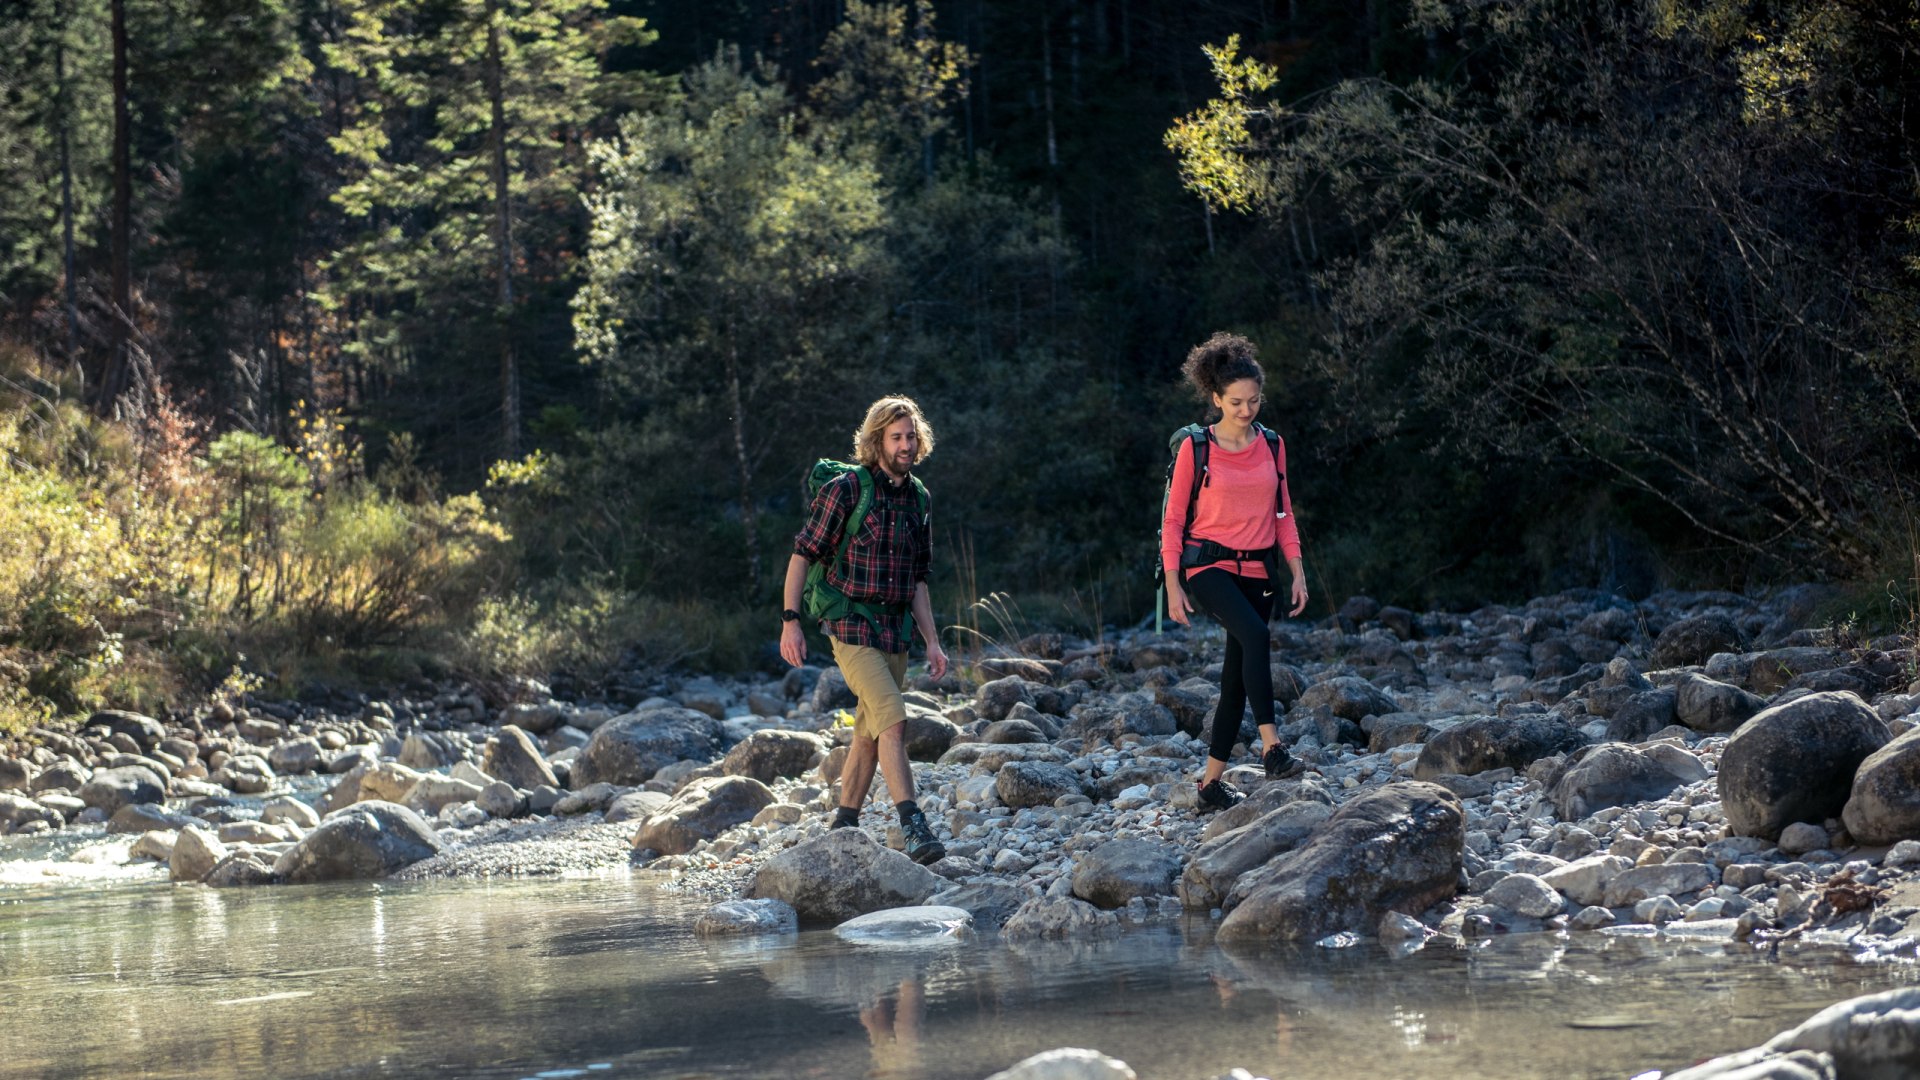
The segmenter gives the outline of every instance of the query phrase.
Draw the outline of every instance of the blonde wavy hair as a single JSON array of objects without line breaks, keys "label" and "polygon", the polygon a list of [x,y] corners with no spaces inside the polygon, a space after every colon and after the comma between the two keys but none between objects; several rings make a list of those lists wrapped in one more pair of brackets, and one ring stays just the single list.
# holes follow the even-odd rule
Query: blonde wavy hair
[{"label": "blonde wavy hair", "polygon": [[917,453],[913,463],[917,465],[931,454],[935,441],[934,431],[917,404],[912,399],[902,396],[888,396],[875,401],[869,408],[861,425],[854,433],[853,449],[856,462],[870,468],[879,468],[882,456],[882,442],[887,428],[902,418],[911,418],[918,437]]}]

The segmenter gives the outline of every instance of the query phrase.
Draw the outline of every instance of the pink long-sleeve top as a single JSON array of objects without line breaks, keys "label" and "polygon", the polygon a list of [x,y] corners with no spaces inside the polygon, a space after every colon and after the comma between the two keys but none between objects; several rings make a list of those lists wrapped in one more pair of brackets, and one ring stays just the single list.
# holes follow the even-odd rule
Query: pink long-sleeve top
[{"label": "pink long-sleeve top", "polygon": [[[1300,558],[1301,545],[1285,481],[1285,446],[1280,441],[1278,468],[1265,438],[1256,435],[1242,451],[1228,452],[1214,441],[1209,452],[1209,481],[1201,487],[1189,522],[1187,510],[1194,474],[1192,440],[1183,440],[1176,455],[1162,529],[1162,559],[1167,575],[1180,581],[1180,551],[1187,538],[1210,541],[1241,552],[1269,548],[1278,541],[1283,559]],[[1190,571],[1219,568],[1247,577],[1266,578],[1263,563],[1226,560]]]}]

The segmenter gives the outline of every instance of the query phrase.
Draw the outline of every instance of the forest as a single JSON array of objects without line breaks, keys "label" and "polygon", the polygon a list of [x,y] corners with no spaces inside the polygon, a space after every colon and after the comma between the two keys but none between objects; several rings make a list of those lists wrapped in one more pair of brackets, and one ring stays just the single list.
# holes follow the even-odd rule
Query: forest
[{"label": "forest", "polygon": [[1756,590],[1798,580],[1834,583],[1832,619],[1912,628],[1920,567],[1920,5],[1892,0],[1364,0],[764,0],[13,0],[0,8],[0,729],[103,706],[159,709],[187,694],[445,677],[496,679],[680,664],[735,672],[774,663],[778,575],[804,510],[800,478],[816,457],[843,457],[866,402],[896,391],[919,399],[940,437],[921,474],[934,495],[935,607],[971,642],[1054,625],[1089,634],[1150,616],[1156,521],[1170,431],[1204,413],[1178,379],[1186,350],[1220,329],[1258,342],[1269,383],[1261,418],[1286,437],[1316,619],[1356,593],[1412,607],[1463,609],[1577,587],[1639,598],[1661,588]]}]

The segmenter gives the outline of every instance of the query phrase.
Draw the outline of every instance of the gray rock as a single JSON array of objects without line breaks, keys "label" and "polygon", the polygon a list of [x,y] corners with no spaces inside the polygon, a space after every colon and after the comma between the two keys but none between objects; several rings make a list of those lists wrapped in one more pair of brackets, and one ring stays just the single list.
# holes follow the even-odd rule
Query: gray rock
[{"label": "gray rock", "polygon": [[1546,884],[1564,894],[1570,901],[1583,907],[1602,906],[1606,896],[1606,887],[1613,879],[1633,866],[1632,860],[1615,855],[1595,853],[1539,875]]},{"label": "gray rock", "polygon": [[212,777],[213,781],[237,793],[244,794],[256,794],[268,791],[277,777],[266,758],[254,754],[240,754],[229,759]]},{"label": "gray rock", "polygon": [[175,842],[176,830],[155,830],[143,834],[129,850],[129,858],[149,860],[164,864],[169,862]]},{"label": "gray rock", "polygon": [[1305,709],[1326,708],[1336,717],[1357,722],[1368,716],[1379,716],[1400,711],[1399,705],[1387,694],[1365,679],[1354,676],[1339,676],[1307,687],[1298,697],[1297,707]]},{"label": "gray rock", "polygon": [[683,854],[702,841],[712,839],[732,826],[749,821],[776,798],[764,783],[747,776],[723,776],[695,780],[673,796],[669,802],[642,822],[634,837],[634,849],[650,849],[663,854]]},{"label": "gray rock", "polygon": [[275,875],[276,858],[268,852],[250,847],[230,852],[210,869],[200,881],[213,888],[244,887],[277,883],[280,879]]},{"label": "gray rock", "polygon": [[165,727],[156,720],[142,714],[121,710],[102,710],[92,714],[87,721],[87,727],[104,726],[114,733],[129,736],[143,752],[157,748],[166,737]]},{"label": "gray rock", "polygon": [[995,793],[1003,804],[1014,809],[1037,806],[1050,806],[1062,796],[1070,794],[1089,794],[1077,773],[1065,765],[1038,761],[1011,761],[1001,766],[996,774]]},{"label": "gray rock", "polygon": [[437,815],[445,806],[475,801],[483,790],[482,786],[468,781],[435,774],[426,774],[421,777],[409,791],[402,801],[403,805],[419,813],[430,816]]},{"label": "gray rock", "polygon": [[316,828],[320,821],[320,816],[310,805],[290,796],[282,796],[267,801],[261,808],[261,820],[270,824],[290,823],[305,829]]},{"label": "gray rock", "polygon": [[1832,670],[1846,665],[1848,657],[1844,651],[1822,646],[1794,646],[1770,650],[1753,655],[1748,669],[1746,689],[1760,695],[1770,695],[1784,688],[1794,680],[1810,673]]},{"label": "gray rock", "polygon": [[636,791],[620,795],[609,804],[604,818],[609,824],[629,821],[641,821],[660,811],[670,802],[672,797],[663,792],[649,791]]},{"label": "gray rock", "polygon": [[397,759],[401,764],[417,770],[429,771],[452,764],[459,756],[431,733],[416,730],[407,734]]},{"label": "gray rock", "polygon": [[1621,872],[1610,879],[1605,887],[1604,906],[1611,908],[1625,907],[1653,897],[1679,897],[1716,885],[1714,870],[1706,864],[1682,862],[1637,866]]},{"label": "gray rock", "polygon": [[641,785],[665,766],[683,761],[708,760],[714,753],[723,734],[719,722],[694,710],[670,707],[616,717],[595,730],[589,742],[572,764],[572,780],[575,787],[602,781],[629,787]]},{"label": "gray rock", "polygon": [[1674,717],[1681,723],[1697,731],[1713,733],[1731,732],[1766,706],[1763,699],[1736,686],[1688,673],[1675,686]]},{"label": "gray rock", "polygon": [[1477,716],[1435,734],[1425,745],[1415,765],[1415,779],[1425,780],[1445,772],[1470,776],[1499,767],[1523,770],[1536,760],[1575,749],[1585,743],[1585,736],[1558,717],[1548,714],[1526,714],[1507,716]]},{"label": "gray rock", "polygon": [[166,797],[167,787],[165,779],[148,768],[132,766],[98,770],[77,792],[78,797],[90,807],[97,809],[109,817],[127,805],[142,803],[163,803]]},{"label": "gray rock", "polygon": [[1181,853],[1169,844],[1141,839],[1116,839],[1105,842],[1083,856],[1072,877],[1073,895],[1103,909],[1123,908],[1135,897],[1155,898],[1174,894],[1174,884],[1182,869]]},{"label": "gray rock", "polygon": [[64,815],[58,811],[33,800],[7,793],[0,793],[0,835],[22,829],[36,822],[48,828],[58,829],[65,824]]},{"label": "gray rock", "polygon": [[1738,729],[1721,754],[1718,783],[1729,829],[1733,834],[1774,838],[1787,825],[1797,821],[1818,821],[1841,814],[1848,800],[1857,768],[1875,751],[1892,740],[1885,723],[1855,695],[1843,693],[1815,693],[1764,710]]},{"label": "gray rock", "polygon": [[1544,919],[1561,913],[1566,905],[1560,893],[1540,877],[1524,873],[1515,873],[1505,877],[1486,891],[1485,898],[1487,902],[1517,915],[1537,919]]},{"label": "gray rock", "polygon": [[274,774],[284,776],[309,774],[320,770],[324,760],[323,750],[316,739],[304,737],[276,744],[268,754],[268,764]]},{"label": "gray rock", "polygon": [[508,726],[516,727],[530,735],[545,735],[566,722],[567,715],[564,709],[556,703],[550,701],[545,703],[517,703],[508,705],[500,711],[499,718],[503,727]]},{"label": "gray rock", "polygon": [[27,761],[4,757],[0,757],[0,791],[28,791],[32,781],[39,771],[33,764]]},{"label": "gray rock", "polygon": [[1611,743],[1575,751],[1547,782],[1547,793],[1562,821],[1574,822],[1607,808],[1663,799],[1688,781],[1675,773],[1663,759],[1628,744]]},{"label": "gray rock", "polygon": [[[1186,907],[1204,910],[1220,906],[1241,876],[1298,847],[1333,814],[1330,804],[1310,799],[1293,799],[1247,823],[1207,839],[1194,853],[1182,875],[1177,891]],[[1230,813],[1256,802],[1251,797]]]},{"label": "gray rock", "polygon": [[430,827],[410,808],[388,802],[367,800],[332,814],[305,838],[279,857],[273,868],[275,877],[293,883],[379,878],[440,852],[442,845]]},{"label": "gray rock", "polygon": [[127,805],[116,811],[108,821],[107,830],[108,834],[128,834],[149,832],[154,830],[177,829],[187,825],[196,824],[198,820],[187,815],[171,813],[162,805],[150,803],[138,803]]},{"label": "gray rock", "polygon": [[[474,799],[475,805],[492,818],[507,819],[523,816],[528,812],[528,798],[511,785],[501,781],[494,781],[482,789],[480,794]],[[667,796],[657,795],[663,804]]]},{"label": "gray rock", "polygon": [[1905,987],[1849,999],[1822,1010],[1804,1023],[1769,1040],[1762,1049],[1772,1054],[1808,1052],[1831,1056],[1839,1077],[1881,1078],[1910,1077],[1920,1073],[1920,988]]},{"label": "gray rock", "polygon": [[697,937],[724,937],[766,934],[784,934],[797,932],[797,914],[791,906],[778,899],[730,900],[719,903],[697,918],[693,928]]},{"label": "gray rock", "polygon": [[928,762],[937,761],[953,744],[960,734],[960,727],[932,710],[909,706],[903,735],[910,760]]},{"label": "gray rock", "polygon": [[1357,794],[1331,816],[1303,846],[1240,878],[1228,897],[1233,909],[1219,929],[1223,941],[1313,941],[1338,932],[1370,933],[1387,912],[1417,913],[1455,892],[1462,871],[1466,818],[1460,801],[1445,789],[1426,783],[1398,783]]},{"label": "gray rock", "polygon": [[1859,844],[1890,845],[1903,840],[1920,838],[1920,728],[1915,728],[1885,744],[1865,758],[1854,775],[1849,796],[1841,816],[1848,832]]},{"label": "gray rock", "polygon": [[1030,706],[1035,705],[1035,698],[1031,684],[1018,676],[1008,676],[982,684],[976,693],[975,708],[980,717],[991,722],[1004,719],[1015,704],[1024,703]]},{"label": "gray rock", "polygon": [[1078,941],[1117,935],[1121,929],[1119,918],[1115,913],[1097,908],[1081,900],[1069,897],[1038,897],[1030,899],[1017,909],[1002,928],[1002,939],[1011,941],[1056,939]]},{"label": "gray rock", "polygon": [[1047,734],[1028,720],[1015,718],[996,721],[988,724],[980,733],[979,741],[987,744],[1002,745],[1044,743],[1048,741]]},{"label": "gray rock", "polygon": [[206,878],[218,863],[229,855],[226,846],[210,831],[199,826],[189,826],[178,830],[169,859],[169,879],[178,882],[198,882]]},{"label": "gray rock", "polygon": [[[1000,928],[1030,896],[1026,890],[1008,879],[982,876],[955,886],[945,888],[928,898],[927,904],[961,908],[971,913],[975,926]],[[955,860],[950,855],[941,865]]]},{"label": "gray rock", "polygon": [[826,745],[821,736],[804,732],[769,729],[754,732],[732,748],[721,763],[724,775],[748,777],[769,785],[782,777],[800,776],[824,757]]},{"label": "gray rock", "polygon": [[243,820],[220,824],[215,833],[223,844],[251,844],[264,846],[294,841],[298,838],[297,832],[285,826],[274,825],[259,821]]},{"label": "gray rock", "polygon": [[1781,832],[1778,843],[1779,850],[1785,855],[1798,856],[1826,848],[1831,840],[1827,832],[1822,826],[1806,822],[1796,822],[1785,827]]},{"label": "gray rock", "polygon": [[[810,702],[813,713],[822,716],[828,716],[840,709],[851,711],[857,709],[857,699],[848,686],[841,672],[836,668],[828,668],[818,672],[812,685]],[[788,678],[794,677],[790,671]]]},{"label": "gray rock", "polygon": [[75,761],[63,759],[48,766],[31,780],[29,786],[30,792],[36,794],[47,790],[60,789],[70,792],[78,792],[91,780],[92,770]]},{"label": "gray rock", "polygon": [[1680,620],[1667,626],[1656,639],[1649,662],[1655,669],[1704,664],[1714,653],[1739,652],[1745,642],[1739,627],[1724,615],[1709,614]]},{"label": "gray rock", "polygon": [[1671,688],[1661,688],[1635,694],[1617,706],[1607,722],[1606,737],[1609,741],[1638,742],[1675,723],[1677,692]]},{"label": "gray rock", "polygon": [[487,744],[480,769],[486,776],[519,789],[529,790],[543,785],[559,786],[555,774],[529,732],[513,725],[507,725],[500,728]]},{"label": "gray rock", "polygon": [[803,842],[776,855],[760,866],[747,886],[745,896],[750,899],[780,899],[791,905],[802,921],[839,923],[851,917],[884,908],[922,904],[946,883],[940,877],[901,854],[879,845],[861,829],[837,829]]}]

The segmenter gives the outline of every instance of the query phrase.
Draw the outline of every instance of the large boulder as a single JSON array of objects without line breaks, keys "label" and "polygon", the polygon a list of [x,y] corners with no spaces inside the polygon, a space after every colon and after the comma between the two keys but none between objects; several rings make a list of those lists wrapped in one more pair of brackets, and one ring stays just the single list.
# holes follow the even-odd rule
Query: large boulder
[{"label": "large boulder", "polygon": [[26,791],[39,770],[30,762],[0,756],[0,791]]},{"label": "large boulder", "polygon": [[1715,653],[1738,652],[1743,645],[1743,637],[1738,626],[1728,617],[1716,613],[1678,620],[1664,628],[1655,641],[1650,660],[1652,668],[1666,668],[1703,664]]},{"label": "large boulder", "polygon": [[125,806],[143,803],[164,803],[167,791],[167,781],[150,769],[140,766],[99,769],[77,793],[78,797],[89,806],[99,809],[110,817]]},{"label": "large boulder", "polygon": [[1356,796],[1338,810],[1301,847],[1240,878],[1228,898],[1234,906],[1218,931],[1223,941],[1314,941],[1339,932],[1370,934],[1388,912],[1414,914],[1455,893],[1461,873],[1465,840],[1465,815],[1460,799],[1438,785],[1413,782],[1386,785]]},{"label": "large boulder", "polygon": [[728,752],[722,763],[723,775],[749,777],[763,784],[771,784],[780,778],[798,776],[819,762],[825,753],[826,747],[821,737],[812,733],[772,729],[752,732]]},{"label": "large boulder", "polygon": [[1139,839],[1114,839],[1102,844],[1084,855],[1072,876],[1072,894],[1103,909],[1122,908],[1134,897],[1160,897],[1174,894],[1174,881],[1181,872],[1182,858],[1178,850],[1164,843]]},{"label": "large boulder", "polygon": [[636,850],[649,849],[662,854],[684,854],[704,840],[710,840],[735,825],[752,820],[758,812],[776,799],[766,784],[747,776],[720,776],[695,780],[682,789],[664,806],[644,820],[636,832],[633,845]]},{"label": "large boulder", "polygon": [[1297,707],[1304,709],[1325,707],[1337,717],[1358,722],[1367,716],[1379,716],[1400,711],[1400,706],[1387,694],[1365,679],[1355,676],[1339,676],[1307,687],[1297,698]]},{"label": "large boulder", "polygon": [[1913,728],[1871,753],[1856,770],[1849,796],[1841,816],[1848,832],[1857,842],[1872,845],[1890,845],[1906,839],[1920,839],[1920,728]]},{"label": "large boulder", "polygon": [[997,721],[1005,718],[1015,705],[1023,702],[1029,706],[1036,704],[1032,685],[1018,676],[1007,676],[982,684],[976,693],[975,710],[980,717],[989,721]]},{"label": "large boulder", "polygon": [[47,828],[58,829],[64,824],[64,817],[60,812],[27,798],[7,793],[0,793],[0,834],[4,834],[34,822],[44,822]]},{"label": "large boulder", "polygon": [[711,759],[722,737],[722,726],[710,716],[692,709],[669,707],[618,716],[597,728],[588,744],[572,763],[571,782],[577,788],[600,782],[636,787],[651,778],[661,768],[682,761]]},{"label": "large boulder", "polygon": [[1688,673],[1675,686],[1674,716],[1681,723],[1694,730],[1711,733],[1731,732],[1767,706],[1763,699],[1736,686]]},{"label": "large boulder", "polygon": [[793,907],[802,921],[838,923],[858,915],[885,908],[920,905],[946,884],[945,880],[899,853],[877,844],[863,829],[837,829],[799,844],[768,859],[756,872],[743,893],[747,899],[780,899]]},{"label": "large boulder", "polygon": [[164,726],[151,717],[125,710],[102,710],[92,714],[87,722],[88,727],[105,726],[111,733],[125,735],[139,745],[143,752],[153,750],[167,737]]},{"label": "large boulder", "polygon": [[437,854],[443,847],[431,828],[413,811],[401,805],[379,801],[359,802],[330,816],[292,848],[281,855],[274,865],[274,877],[290,883],[301,883],[379,878]]},{"label": "large boulder", "polygon": [[1470,718],[1430,737],[1416,761],[1414,776],[1421,781],[1448,774],[1470,776],[1490,769],[1509,768],[1521,771],[1538,759],[1577,748],[1586,742],[1582,734],[1557,716],[1537,713],[1508,716],[1481,716]]},{"label": "large boulder", "polygon": [[510,724],[501,727],[487,744],[480,768],[486,775],[519,789],[530,790],[541,786],[560,787],[555,774],[529,732]]},{"label": "large boulder", "polygon": [[1661,757],[1631,745],[1611,743],[1578,751],[1548,779],[1547,794],[1562,821],[1574,822],[1607,808],[1663,799],[1690,779],[1674,771]]},{"label": "large boulder", "polygon": [[994,791],[1003,804],[1016,810],[1027,807],[1052,805],[1061,797],[1068,794],[1087,794],[1086,789],[1078,774],[1066,765],[1041,761],[1009,761],[998,769]]},{"label": "large boulder", "polygon": [[1774,840],[1785,826],[1800,821],[1818,822],[1841,813],[1848,801],[1856,771],[1869,756],[1892,740],[1886,724],[1858,697],[1849,693],[1815,693],[1766,709],[1746,722],[1729,740],[1721,755],[1717,784],[1731,833]]},{"label": "large boulder", "polygon": [[[1204,910],[1220,906],[1240,876],[1299,846],[1333,813],[1331,805],[1310,799],[1294,799],[1245,824],[1215,836],[1202,843],[1186,866],[1177,890],[1185,906]],[[1242,806],[1255,802],[1251,798]]]},{"label": "large boulder", "polygon": [[907,752],[911,761],[936,762],[953,744],[960,734],[960,727],[933,710],[909,705],[903,733]]}]

